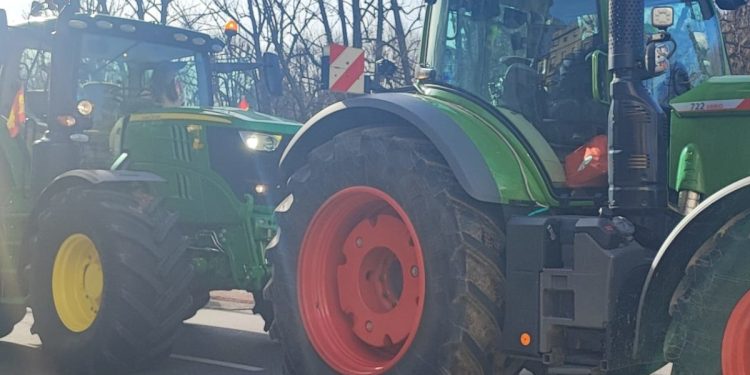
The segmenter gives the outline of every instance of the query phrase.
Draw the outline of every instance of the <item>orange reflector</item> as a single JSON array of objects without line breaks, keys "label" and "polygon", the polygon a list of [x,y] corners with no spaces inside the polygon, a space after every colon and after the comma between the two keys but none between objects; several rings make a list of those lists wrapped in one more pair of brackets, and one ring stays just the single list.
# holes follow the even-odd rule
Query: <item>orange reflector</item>
[{"label": "orange reflector", "polygon": [[532,338],[530,334],[528,333],[522,333],[520,336],[520,342],[522,346],[528,346],[531,344],[532,340]]}]

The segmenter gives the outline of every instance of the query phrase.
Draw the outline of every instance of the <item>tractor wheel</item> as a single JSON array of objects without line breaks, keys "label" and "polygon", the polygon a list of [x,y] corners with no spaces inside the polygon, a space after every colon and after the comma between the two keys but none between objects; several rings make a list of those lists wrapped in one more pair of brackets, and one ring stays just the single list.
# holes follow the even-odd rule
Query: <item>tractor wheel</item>
[{"label": "tractor wheel", "polygon": [[166,211],[158,200],[142,192],[125,192],[89,186],[77,186],[54,195],[37,219],[37,229],[33,239],[34,258],[32,262],[31,301],[35,322],[33,331],[39,334],[45,350],[64,371],[74,374],[106,374],[130,371],[147,366],[168,354],[191,302],[189,291],[193,270],[186,252],[186,241],[176,228],[177,216]]},{"label": "tractor wheel", "polygon": [[321,374],[335,372],[347,374],[378,374],[386,372],[410,374],[517,374],[523,365],[504,356],[499,350],[504,305],[503,276],[504,242],[499,208],[475,201],[464,192],[439,153],[429,142],[409,129],[383,127],[347,131],[311,152],[307,164],[291,176],[289,187],[293,195],[293,204],[285,208],[286,201],[278,207],[281,231],[280,244],[268,252],[275,271],[267,290],[276,315],[271,331],[272,337],[278,338],[284,350],[286,372]]},{"label": "tractor wheel", "polygon": [[17,323],[22,320],[26,313],[26,309],[25,306],[17,305],[12,305],[0,304],[0,338],[1,338],[11,333],[11,332]]},{"label": "tractor wheel", "polygon": [[[4,206],[8,203],[8,196],[11,192],[10,175],[10,168],[3,154],[2,150],[0,150],[0,242],[5,240]],[[9,334],[17,323],[25,316],[26,312],[25,306],[0,304],[0,338]],[[0,243],[0,254],[7,251],[5,243]],[[2,289],[2,281],[0,281],[0,289]]]},{"label": "tractor wheel", "polygon": [[750,268],[750,219],[750,210],[732,219],[708,241],[690,263],[673,299],[670,309],[673,319],[668,330],[664,348],[665,359],[674,363],[673,375],[750,375],[750,278],[747,273]]}]

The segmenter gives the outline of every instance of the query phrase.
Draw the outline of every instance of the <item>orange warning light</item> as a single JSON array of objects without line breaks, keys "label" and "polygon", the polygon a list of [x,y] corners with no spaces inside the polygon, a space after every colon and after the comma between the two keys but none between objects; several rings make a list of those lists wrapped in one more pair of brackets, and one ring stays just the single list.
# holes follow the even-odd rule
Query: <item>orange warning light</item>
[{"label": "orange warning light", "polygon": [[231,19],[225,24],[224,31],[224,33],[228,36],[233,36],[237,34],[239,30],[239,26],[237,22],[235,20]]},{"label": "orange warning light", "polygon": [[521,345],[525,347],[530,345],[532,341],[532,338],[530,334],[525,332],[520,335],[520,341]]}]

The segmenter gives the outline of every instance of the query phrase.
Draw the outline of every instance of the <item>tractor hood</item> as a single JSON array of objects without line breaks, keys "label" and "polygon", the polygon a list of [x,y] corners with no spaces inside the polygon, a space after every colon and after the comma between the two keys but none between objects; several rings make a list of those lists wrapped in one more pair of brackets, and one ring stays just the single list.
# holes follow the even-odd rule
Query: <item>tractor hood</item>
[{"label": "tractor hood", "polygon": [[178,121],[195,122],[202,125],[211,125],[228,127],[240,130],[268,132],[278,134],[294,134],[301,127],[299,123],[252,111],[247,111],[234,108],[215,107],[211,108],[183,107],[181,108],[163,108],[141,111],[130,116],[130,122]]},{"label": "tractor hood", "polygon": [[676,191],[692,191],[708,196],[733,182],[750,175],[750,149],[746,144],[750,134],[750,122],[747,117],[750,112],[750,76],[725,76],[711,78],[671,102],[672,116],[670,131],[670,188]]}]

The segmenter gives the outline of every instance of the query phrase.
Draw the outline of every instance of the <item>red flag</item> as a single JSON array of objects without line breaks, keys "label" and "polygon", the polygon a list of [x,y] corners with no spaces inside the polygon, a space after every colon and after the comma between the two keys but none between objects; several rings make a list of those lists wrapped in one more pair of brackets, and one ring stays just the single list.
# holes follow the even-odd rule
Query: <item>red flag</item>
[{"label": "red flag", "polygon": [[9,133],[12,138],[17,137],[20,132],[21,128],[26,121],[27,120],[25,110],[25,95],[23,87],[20,87],[13,101],[6,125]]}]

